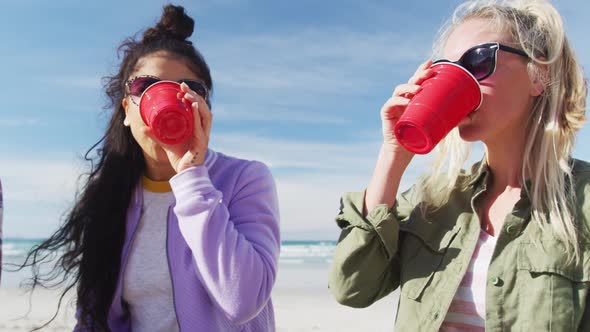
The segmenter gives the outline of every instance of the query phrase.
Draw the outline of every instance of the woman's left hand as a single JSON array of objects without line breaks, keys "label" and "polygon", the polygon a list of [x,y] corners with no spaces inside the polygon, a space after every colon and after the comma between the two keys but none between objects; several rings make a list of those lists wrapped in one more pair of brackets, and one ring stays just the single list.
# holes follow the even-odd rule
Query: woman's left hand
[{"label": "woman's left hand", "polygon": [[[174,170],[179,173],[190,167],[203,165],[205,160],[209,139],[212,122],[212,115],[205,100],[184,83],[182,83],[179,98],[190,102],[194,117],[194,126],[193,133],[184,143],[173,145],[168,145],[158,141],[160,145],[167,155],[170,163]],[[145,126],[146,134],[156,140],[155,136],[149,127]]]}]

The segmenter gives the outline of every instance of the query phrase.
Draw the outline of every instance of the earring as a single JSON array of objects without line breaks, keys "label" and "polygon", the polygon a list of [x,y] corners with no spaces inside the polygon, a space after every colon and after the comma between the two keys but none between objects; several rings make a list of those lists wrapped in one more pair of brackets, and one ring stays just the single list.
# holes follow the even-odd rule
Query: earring
[{"label": "earring", "polygon": [[123,122],[124,126],[125,126],[129,127],[130,126],[130,122],[126,116]]}]

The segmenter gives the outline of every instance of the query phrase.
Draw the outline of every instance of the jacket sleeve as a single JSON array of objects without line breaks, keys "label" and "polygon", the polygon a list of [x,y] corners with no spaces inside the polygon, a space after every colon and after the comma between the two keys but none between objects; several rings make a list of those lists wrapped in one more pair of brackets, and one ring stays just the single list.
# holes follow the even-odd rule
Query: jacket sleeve
[{"label": "jacket sleeve", "polygon": [[[582,264],[581,268],[587,271],[588,267],[588,257],[590,257],[590,170],[576,172],[575,176],[577,177],[576,191],[575,196],[577,201],[575,206],[579,209],[577,210],[578,220],[578,225],[580,233],[580,238],[578,242],[580,246],[582,258]],[[584,283],[586,298],[582,305],[581,311],[582,313],[577,330],[578,332],[586,331],[590,331],[590,283],[586,282]]]},{"label": "jacket sleeve", "polygon": [[581,332],[584,331],[590,331],[590,296],[587,295],[587,297],[585,303],[585,307],[583,308],[583,312],[577,331]]},{"label": "jacket sleeve", "polygon": [[85,332],[85,331],[82,327],[82,325],[80,321],[80,311],[79,306],[76,310],[75,319],[76,317],[76,323],[72,331],[73,332]]},{"label": "jacket sleeve", "polygon": [[[274,181],[268,168],[260,162],[250,162],[242,171],[235,186],[233,197],[222,197],[222,193],[212,185],[206,166],[192,167],[174,176],[170,181],[177,202],[174,211],[178,218],[180,230],[193,254],[197,272],[212,299],[231,321],[237,324],[242,324],[254,318],[267,304],[276,278],[280,243],[278,201]],[[222,199],[229,200],[226,205],[222,203]]]},{"label": "jacket sleeve", "polygon": [[92,329],[86,326],[88,325],[84,324],[81,318],[81,310],[80,306],[77,306],[76,309],[75,317],[76,319],[76,323],[73,329],[73,332],[92,332]]},{"label": "jacket sleeve", "polygon": [[342,230],[335,252],[329,278],[329,287],[333,295],[339,303],[349,306],[359,308],[366,307],[387,295],[398,287],[400,282],[400,262],[398,252],[400,240],[400,231],[399,220],[406,219],[413,207],[404,194],[397,198],[394,208],[389,210],[385,204],[375,207],[365,218],[362,213],[364,204],[365,192],[346,193],[342,198],[340,212],[336,218],[336,222]]}]

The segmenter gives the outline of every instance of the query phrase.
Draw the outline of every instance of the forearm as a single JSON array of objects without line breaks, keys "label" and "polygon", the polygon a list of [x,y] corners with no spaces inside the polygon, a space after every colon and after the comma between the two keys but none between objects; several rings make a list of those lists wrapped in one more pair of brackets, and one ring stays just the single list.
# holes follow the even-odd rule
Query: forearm
[{"label": "forearm", "polygon": [[378,205],[385,204],[388,208],[392,208],[395,203],[397,194],[402,176],[412,158],[412,154],[399,152],[390,152],[386,149],[382,147],[371,179],[366,191],[363,213],[365,216]]},{"label": "forearm", "polygon": [[342,233],[335,251],[334,257],[329,277],[330,290],[339,303],[353,307],[367,307],[399,286],[399,263],[397,257],[397,253],[399,242],[399,226],[397,221],[385,205],[378,206],[366,216],[361,215],[364,193],[359,193],[348,193],[343,196],[341,204],[341,211],[336,220],[342,229]]}]

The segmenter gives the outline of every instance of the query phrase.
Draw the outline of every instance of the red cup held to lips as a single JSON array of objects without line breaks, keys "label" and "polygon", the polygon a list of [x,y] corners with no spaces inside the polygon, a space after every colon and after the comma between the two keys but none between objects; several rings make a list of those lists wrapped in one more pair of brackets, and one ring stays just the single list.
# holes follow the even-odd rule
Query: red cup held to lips
[{"label": "red cup held to lips", "polygon": [[394,127],[394,133],[399,143],[408,150],[417,154],[425,154],[431,151],[462,119],[481,105],[482,99],[482,94],[479,83],[472,74],[462,67],[456,64],[448,62],[440,62],[431,66],[434,76],[423,82],[420,91],[414,95],[404,112]]},{"label": "red cup held to lips", "polygon": [[179,83],[171,81],[160,81],[153,84],[146,89],[142,95],[139,103],[140,113],[144,123],[152,129],[157,139],[166,144],[173,145],[184,142],[193,132],[194,124],[192,107],[190,101],[183,101],[177,97],[181,91]]}]

